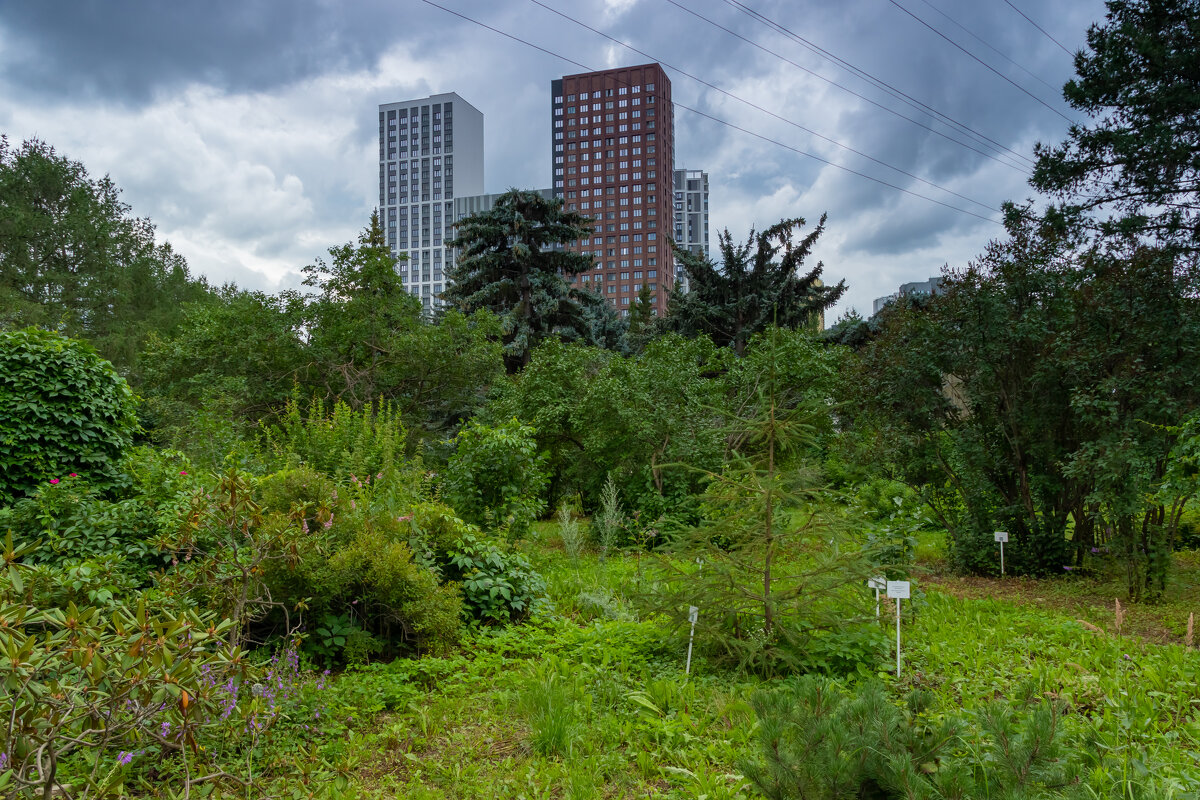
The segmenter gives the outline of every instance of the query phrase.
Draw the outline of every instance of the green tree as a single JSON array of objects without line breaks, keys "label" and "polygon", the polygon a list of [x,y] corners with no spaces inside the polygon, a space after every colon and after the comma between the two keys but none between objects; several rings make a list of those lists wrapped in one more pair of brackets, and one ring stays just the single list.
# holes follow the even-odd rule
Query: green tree
[{"label": "green tree", "polygon": [[57,482],[75,472],[102,486],[116,479],[117,464],[123,452],[130,447],[137,428],[134,398],[126,382],[85,342],[30,327],[20,331],[0,332],[0,506],[6,505],[45,481]]},{"label": "green tree", "polygon": [[[870,549],[849,543],[848,529],[838,514],[828,512],[829,500],[808,455],[815,438],[812,419],[826,413],[794,393],[784,369],[785,350],[777,346],[781,331],[773,330],[764,335],[762,368],[750,390],[750,402],[730,415],[724,438],[735,445],[719,465],[695,467],[706,479],[703,523],[674,543],[675,557],[662,559],[650,605],[682,626],[689,606],[697,606],[708,621],[696,634],[698,642],[717,656],[762,674],[777,674],[803,667],[823,636],[855,633],[853,624],[865,594],[846,591],[871,572]],[[873,659],[874,641],[864,628],[868,660]]]},{"label": "green tree", "polygon": [[170,331],[182,320],[182,303],[207,299],[210,292],[205,281],[191,279],[184,259],[167,244],[155,244],[154,227],[147,219],[132,218],[129,206],[119,200],[120,191],[110,178],[92,179],[83,165],[61,155],[43,141],[29,140],[16,149],[0,136],[0,310],[0,326],[35,325],[86,338],[123,372],[133,371],[144,339],[152,331]]},{"label": "green tree", "polygon": [[802,275],[797,272],[824,230],[826,218],[824,214],[817,227],[797,243],[792,242],[793,235],[806,224],[803,218],[784,220],[757,234],[752,230],[746,244],[735,245],[727,229],[719,237],[720,265],[705,256],[688,252],[672,243],[675,255],[687,273],[691,291],[672,295],[665,323],[668,327],[690,338],[702,334],[708,335],[720,346],[728,346],[741,356],[752,335],[772,325],[790,328],[811,326],[817,316],[837,302],[846,289],[844,281],[832,287],[824,286],[820,280],[823,263]]},{"label": "green tree", "polygon": [[1032,186],[1066,200],[1067,212],[1112,212],[1100,225],[1102,231],[1142,234],[1195,252],[1200,249],[1200,44],[1200,2],[1196,0],[1107,0],[1107,20],[1088,29],[1088,48],[1075,56],[1076,78],[1064,85],[1064,97],[1075,108],[1087,114],[1092,120],[1088,125],[1073,124],[1065,141],[1057,146],[1039,144]]},{"label": "green tree", "polygon": [[565,251],[557,246],[591,235],[591,221],[576,212],[563,210],[561,200],[546,200],[537,192],[512,189],[497,200],[493,208],[458,222],[456,239],[448,244],[461,250],[457,263],[447,276],[451,285],[443,294],[443,298],[466,314],[485,309],[497,315],[502,324],[504,355],[509,373],[528,365],[531,350],[542,340],[553,335],[590,341],[592,329],[586,309],[596,301],[595,296],[571,286],[567,279],[591,267],[591,257]]},{"label": "green tree", "polygon": [[629,311],[627,338],[634,350],[640,351],[645,345],[656,333],[655,326],[654,295],[647,284],[643,284],[636,297]]},{"label": "green tree", "polygon": [[[865,348],[852,379],[860,409],[874,416],[887,455],[950,531],[954,554],[961,564],[976,571],[996,571],[992,530],[1010,531],[1009,570],[1059,574],[1084,560],[1089,548],[1108,543],[1124,553],[1132,596],[1154,595],[1163,589],[1173,515],[1168,514],[1160,491],[1180,423],[1200,405],[1191,377],[1200,369],[1200,320],[1187,279],[1177,273],[1171,250],[1142,247],[1128,240],[1086,245],[1078,230],[1057,228],[1021,209],[1008,208],[1009,239],[993,243],[979,261],[947,281],[947,294],[922,307],[900,307],[885,320],[882,334]],[[870,423],[858,412],[852,424]]]},{"label": "green tree", "polygon": [[212,302],[188,304],[182,311],[182,320],[176,332],[168,335],[151,334],[140,359],[144,367],[140,390],[147,398],[146,426],[158,437],[192,453],[201,417],[214,417],[206,422],[235,422],[234,429],[250,426],[288,401],[295,386],[306,377],[308,360],[303,339],[304,310],[299,298],[274,296],[227,286],[218,291]]}]

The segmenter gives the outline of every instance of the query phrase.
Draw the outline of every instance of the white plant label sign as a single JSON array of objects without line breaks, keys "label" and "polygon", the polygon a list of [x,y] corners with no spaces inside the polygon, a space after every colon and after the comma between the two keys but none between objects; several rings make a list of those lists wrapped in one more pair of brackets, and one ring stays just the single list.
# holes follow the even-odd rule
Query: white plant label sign
[{"label": "white plant label sign", "polygon": [[902,661],[901,656],[901,600],[910,598],[910,581],[887,581],[887,597],[896,600],[896,675],[900,678]]},{"label": "white plant label sign", "polygon": [[695,606],[689,606],[688,616],[688,620],[691,626],[685,669],[685,676],[690,675],[690,663],[692,655],[695,628],[698,618],[699,609]]},{"label": "white plant label sign", "polygon": [[1007,543],[1009,540],[1009,536],[1008,532],[1002,531],[997,531],[994,533],[995,541],[999,543]]},{"label": "white plant label sign", "polygon": [[877,591],[886,589],[887,582],[885,577],[879,576],[881,577],[874,577],[869,579],[868,584],[869,588]]}]

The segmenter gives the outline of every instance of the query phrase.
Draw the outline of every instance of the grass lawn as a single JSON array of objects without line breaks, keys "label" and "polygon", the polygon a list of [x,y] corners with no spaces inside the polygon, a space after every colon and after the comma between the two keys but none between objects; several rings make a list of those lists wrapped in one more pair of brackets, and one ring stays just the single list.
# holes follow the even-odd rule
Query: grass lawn
[{"label": "grass lawn", "polygon": [[[549,524],[542,524],[525,552],[549,580],[549,604],[527,625],[473,632],[458,653],[347,670],[332,683],[325,703],[335,713],[349,713],[340,744],[327,754],[345,759],[362,796],[397,798],[725,798],[758,796],[740,776],[739,760],[754,755],[756,721],[748,700],[764,681],[718,670],[701,655],[694,659],[692,676],[684,676],[684,645],[677,633],[639,616],[626,599],[638,588],[643,561],[631,553],[603,559],[594,551],[569,560]],[[892,652],[881,652],[876,673],[898,692],[920,687],[933,693],[932,715],[980,709],[988,700],[1029,692],[1059,701],[1068,730],[1110,759],[1096,785],[1133,785],[1154,776],[1165,797],[1192,797],[1200,788],[1200,653],[1181,644],[1188,610],[1195,605],[1200,566],[1192,554],[1181,555],[1171,591],[1163,605],[1128,607],[1121,635],[1115,633],[1112,600],[1122,595],[1119,579],[1102,576],[1041,581],[962,578],[942,570],[937,538],[925,535],[919,545],[920,567],[914,577],[915,598],[903,624],[905,673],[897,682]]]}]

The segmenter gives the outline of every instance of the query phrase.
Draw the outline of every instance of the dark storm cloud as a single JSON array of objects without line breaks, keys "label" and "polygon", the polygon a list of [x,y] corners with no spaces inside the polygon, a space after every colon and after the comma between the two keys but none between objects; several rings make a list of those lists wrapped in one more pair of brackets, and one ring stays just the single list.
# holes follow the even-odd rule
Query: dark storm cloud
[{"label": "dark storm cloud", "polygon": [[153,0],[91,2],[7,2],[0,14],[0,24],[18,57],[6,59],[7,78],[17,88],[32,93],[93,96],[111,102],[144,102],[158,89],[198,82],[233,90],[263,90],[332,70],[360,68],[371,63],[395,36],[395,27],[378,23],[394,5],[382,2],[331,3],[320,0],[222,0],[218,2],[157,2]]}]

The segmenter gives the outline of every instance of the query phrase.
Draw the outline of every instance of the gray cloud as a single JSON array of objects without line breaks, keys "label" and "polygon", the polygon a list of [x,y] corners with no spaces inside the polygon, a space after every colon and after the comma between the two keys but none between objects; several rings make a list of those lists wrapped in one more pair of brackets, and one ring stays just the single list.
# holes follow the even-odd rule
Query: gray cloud
[{"label": "gray cloud", "polygon": [[[41,135],[97,174],[111,173],[138,214],[149,215],[194,267],[214,280],[267,289],[297,284],[299,268],[358,231],[377,200],[375,105],[446,90],[457,92],[485,113],[487,189],[550,184],[549,81],[580,69],[416,1],[343,4],[325,0],[253,0],[196,4],[82,2],[6,4],[0,32],[0,129],[15,139]],[[963,265],[1002,229],[855,176],[678,109],[676,164],[710,171],[712,235],[727,225],[736,238],[785,217],[830,215],[830,229],[813,257],[825,260],[828,279],[846,278],[851,287],[843,306],[869,310],[871,298],[893,291],[898,283],[935,274],[943,263]],[[1030,194],[1021,174],[882,111],[691,16],[663,0],[545,0],[549,4],[646,52],[826,136],[990,206]],[[812,41],[1019,152],[1030,154],[1034,141],[1061,139],[1067,123],[969,59],[884,0],[858,0],[820,5],[784,0],[759,0],[753,7]],[[960,31],[933,9],[940,8],[1054,86],[1071,74],[1070,58],[999,0],[954,5],[947,0],[899,0],[1017,81],[1062,109],[1052,92]],[[593,68],[647,60],[524,0],[438,0],[449,7]],[[672,77],[675,100],[833,162],[960,207],[985,212],[737,103],[676,73]],[[686,6],[820,74],[941,130],[948,129],[719,0],[679,0]],[[1028,11],[1069,46],[1083,44],[1085,27],[1104,13],[1100,0],[1068,0]]]}]

